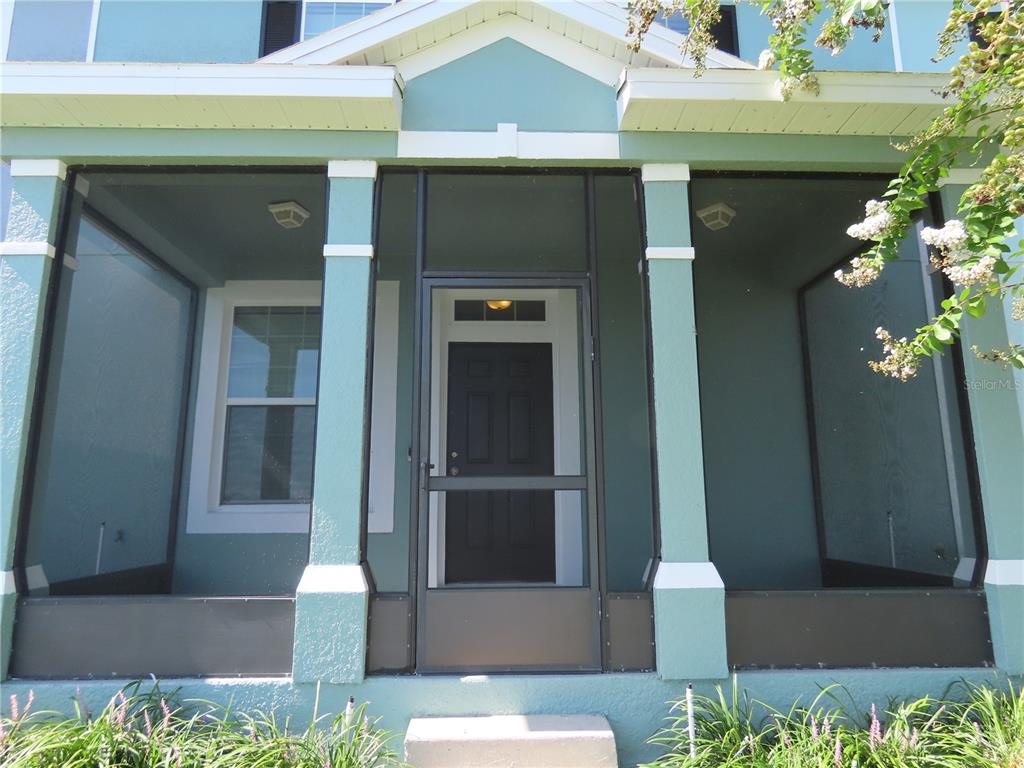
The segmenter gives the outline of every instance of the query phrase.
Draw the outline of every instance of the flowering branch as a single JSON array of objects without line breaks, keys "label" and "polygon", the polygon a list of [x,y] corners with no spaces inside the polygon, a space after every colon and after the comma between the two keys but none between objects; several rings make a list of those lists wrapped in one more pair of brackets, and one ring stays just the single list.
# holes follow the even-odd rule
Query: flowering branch
[{"label": "flowering branch", "polygon": [[[1024,259],[1024,247],[1011,248],[1017,218],[1024,215],[1024,0],[956,0],[939,39],[936,61],[948,56],[973,28],[977,36],[950,71],[950,81],[942,93],[950,102],[927,128],[899,147],[910,154],[881,199],[867,202],[864,220],[849,227],[848,235],[872,244],[834,276],[847,287],[867,287],[881,276],[887,263],[898,258],[900,247],[914,227],[915,212],[927,207],[929,197],[954,167],[968,165],[981,168],[979,180],[967,189],[959,201],[957,215],[938,228],[924,228],[921,237],[930,248],[932,263],[957,289],[941,303],[941,312],[909,338],[895,338],[883,327],[875,332],[882,345],[883,359],[869,363],[874,371],[905,381],[915,375],[924,359],[943,351],[959,339],[964,316],[981,317],[992,304],[1010,303],[1012,321],[1024,321],[1024,285],[1012,280]],[[779,68],[781,95],[787,100],[797,89],[817,93],[818,84],[806,35],[810,25],[824,10],[832,10],[813,45],[840,54],[858,28],[868,30],[876,42],[885,28],[889,0],[749,0],[770,18],[774,30],[758,64],[762,69]],[[717,19],[717,0],[631,0],[629,34],[634,48],[660,13],[682,13],[689,21],[690,33],[682,50],[693,60],[696,76],[705,69],[707,48],[714,43],[710,30]],[[973,349],[979,358],[1024,369],[1024,346],[1012,344],[1004,349],[984,351]]]}]

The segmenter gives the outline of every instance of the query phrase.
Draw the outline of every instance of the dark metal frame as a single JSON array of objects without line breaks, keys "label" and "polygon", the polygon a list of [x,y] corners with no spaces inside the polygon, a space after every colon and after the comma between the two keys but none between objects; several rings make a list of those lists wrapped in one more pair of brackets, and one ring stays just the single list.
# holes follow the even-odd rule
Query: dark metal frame
[{"label": "dark metal frame", "polygon": [[[62,258],[67,253],[77,170],[69,170],[66,180],[65,198],[58,212],[60,225],[55,258],[47,292],[39,365],[37,369],[29,434],[29,440],[16,535],[13,566],[19,594],[26,594],[25,560],[40,445],[46,391],[52,362],[52,344],[61,289]],[[178,428],[165,557],[165,565],[173,569],[179,523],[185,450],[190,418],[189,402],[191,397],[198,309],[198,288],[194,283],[148,248],[83,200],[79,213],[79,220],[87,218],[109,237],[119,243],[151,267],[171,276],[188,290],[189,300],[183,375],[182,398],[179,408]]]},{"label": "dark metal frame", "polygon": [[[61,264],[55,260],[46,291],[39,356],[32,396],[32,405],[14,544],[13,567],[16,587],[19,594],[27,594],[27,582],[25,576],[25,557],[35,482],[45,392],[51,363],[54,326],[60,288]],[[131,175],[174,174],[236,174],[241,175],[264,174],[324,174],[323,166],[265,166],[221,165],[197,166],[166,164],[140,166],[136,165],[82,164],[68,169],[57,215],[55,246],[58,260],[66,253],[75,197],[75,181],[81,173],[103,173]],[[198,292],[194,284],[162,259],[83,202],[82,210],[89,209],[95,221],[106,222],[105,231],[190,287],[192,294],[192,303],[184,406],[182,410],[183,430],[179,433],[182,447],[178,454],[177,478],[170,540],[168,544],[168,561],[172,566],[180,511],[181,483],[185,445],[191,413],[188,407],[193,384],[192,377],[195,365],[196,324],[198,312]]]},{"label": "dark metal frame", "polygon": [[[601,667],[584,671],[599,671],[607,665],[606,621],[601,603],[607,591],[605,576],[604,505],[602,458],[603,437],[600,392],[600,360],[597,327],[597,268],[595,234],[594,170],[574,168],[483,168],[439,167],[435,169],[388,167],[382,174],[413,173],[417,174],[414,343],[414,370],[420,373],[414,380],[413,422],[410,527],[409,531],[410,595],[414,597],[409,610],[410,663],[416,668],[424,638],[424,617],[420,614],[426,594],[429,493],[448,490],[505,489],[580,490],[587,491],[589,579],[587,587],[561,589],[590,589],[599,620],[594,623],[594,657]],[[429,476],[430,369],[432,290],[440,287],[572,288],[577,291],[580,322],[579,335],[583,358],[584,434],[587,474],[544,478],[462,478]],[[584,177],[586,270],[577,272],[548,272],[431,270],[426,267],[427,193],[430,173],[486,174],[577,175]],[[646,354],[649,375],[650,360],[650,324],[646,293],[646,265],[642,258],[643,241],[640,248]],[[643,197],[638,175],[634,169],[599,169],[599,175],[629,175],[635,179],[638,213],[643,233]],[[655,488],[652,477],[654,558],[658,557],[660,539]],[[378,240],[381,183],[378,178],[374,233]],[[651,452],[656,451],[651,429]]]},{"label": "dark metal frame", "polygon": [[[959,435],[963,445],[971,510],[971,521],[974,529],[975,547],[975,565],[970,584],[965,588],[980,589],[982,585],[988,555],[977,465],[969,403],[966,398],[962,344],[959,339],[950,349],[954,384],[957,394],[957,414],[960,425]],[[813,277],[798,288],[797,294],[808,430],[819,556],[819,567],[824,571],[827,554],[825,536],[821,486],[814,407],[814,394],[811,370],[805,295],[807,291],[826,280],[832,279],[835,271],[866,250],[866,246],[858,246],[845,256]],[[941,208],[935,218],[936,201],[930,198],[931,212],[936,221],[941,221]],[[941,283],[943,290],[952,291],[952,285],[942,276]],[[904,589],[908,587],[872,587],[873,590]],[[934,283],[923,287],[926,291],[939,289]],[[920,589],[935,589],[935,585],[922,585]]]}]

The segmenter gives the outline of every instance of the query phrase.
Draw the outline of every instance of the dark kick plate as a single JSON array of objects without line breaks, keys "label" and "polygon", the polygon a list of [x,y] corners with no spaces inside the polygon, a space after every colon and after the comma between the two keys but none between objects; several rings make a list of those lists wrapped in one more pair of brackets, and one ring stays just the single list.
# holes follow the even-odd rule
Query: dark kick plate
[{"label": "dark kick plate", "polygon": [[794,592],[728,592],[725,599],[729,666],[737,668],[945,667],[985,667],[993,664],[986,599],[982,591],[964,589],[827,590]]}]

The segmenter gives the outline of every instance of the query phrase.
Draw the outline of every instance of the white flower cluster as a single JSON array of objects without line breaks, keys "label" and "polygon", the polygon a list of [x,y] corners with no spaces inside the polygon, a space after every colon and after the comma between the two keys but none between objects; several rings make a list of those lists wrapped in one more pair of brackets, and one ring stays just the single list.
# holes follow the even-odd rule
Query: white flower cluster
[{"label": "white flower cluster", "polygon": [[1014,321],[1024,321],[1024,297],[1018,296],[1013,299],[1011,316]]},{"label": "white flower cluster", "polygon": [[882,271],[882,263],[876,258],[870,258],[854,257],[850,262],[850,268],[848,272],[838,268],[833,275],[840,283],[848,287],[864,287],[874,282],[880,275]]},{"label": "white flower cluster", "polygon": [[902,381],[906,381],[915,376],[919,367],[919,361],[906,337],[894,339],[888,331],[880,327],[875,330],[875,336],[882,342],[884,358],[880,361],[869,361],[869,367],[874,371]]},{"label": "white flower cluster", "polygon": [[885,204],[876,200],[869,200],[865,206],[866,217],[863,221],[848,227],[847,234],[852,237],[863,240],[880,240],[887,233],[893,222],[892,216],[888,211]]},{"label": "white flower cluster", "polygon": [[[781,7],[781,18],[790,22],[796,21],[810,15],[814,10],[814,0],[783,0]],[[773,24],[778,27],[778,20],[773,20]]]},{"label": "white flower cluster", "polygon": [[996,264],[996,258],[986,255],[969,264],[974,257],[973,253],[965,247],[968,239],[966,229],[961,221],[954,219],[946,222],[942,228],[922,228],[921,240],[938,251],[939,257],[932,259],[955,285],[968,286],[992,282],[995,278],[994,268]]},{"label": "white flower cluster", "polygon": [[986,284],[992,282],[995,277],[994,268],[997,260],[991,256],[984,256],[973,264],[966,264],[956,263],[945,267],[943,271],[953,284],[966,287],[977,284]]},{"label": "white flower cluster", "polygon": [[967,233],[961,221],[954,219],[946,222],[944,226],[938,229],[929,227],[922,228],[921,238],[926,244],[943,251],[954,251],[962,249],[967,239]]},{"label": "white flower cluster", "polygon": [[765,49],[760,54],[758,61],[758,69],[763,70],[768,70],[775,64],[776,60],[775,54],[769,49]]}]

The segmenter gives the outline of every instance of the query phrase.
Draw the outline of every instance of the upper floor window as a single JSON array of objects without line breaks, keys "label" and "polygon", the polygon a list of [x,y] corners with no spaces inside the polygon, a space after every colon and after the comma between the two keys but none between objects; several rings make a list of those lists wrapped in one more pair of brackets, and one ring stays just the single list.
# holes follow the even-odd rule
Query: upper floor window
[{"label": "upper floor window", "polygon": [[45,2],[38,0],[15,0],[12,11],[6,20],[11,26],[3,31],[4,59],[11,61],[91,61],[100,0],[52,0]]},{"label": "upper floor window", "polygon": [[339,2],[328,0],[304,0],[302,33],[301,39],[305,40],[329,30],[356,20],[391,4],[390,2],[361,2],[353,0],[343,0]]},{"label": "upper floor window", "polygon": [[264,4],[264,16],[261,49],[261,55],[264,56],[291,45],[300,40],[305,40],[360,18],[392,4],[392,2],[362,2],[358,0],[268,0]]}]

